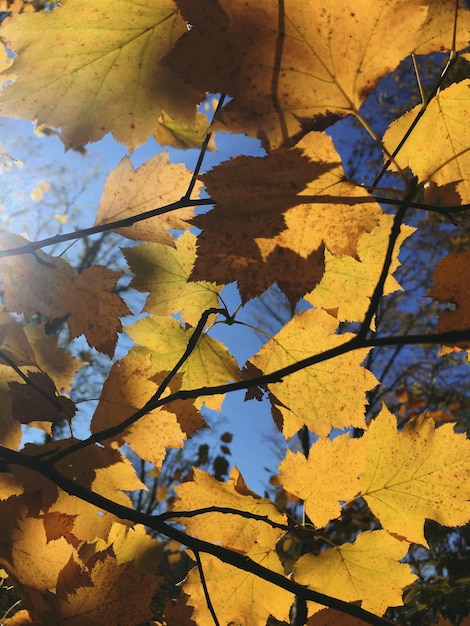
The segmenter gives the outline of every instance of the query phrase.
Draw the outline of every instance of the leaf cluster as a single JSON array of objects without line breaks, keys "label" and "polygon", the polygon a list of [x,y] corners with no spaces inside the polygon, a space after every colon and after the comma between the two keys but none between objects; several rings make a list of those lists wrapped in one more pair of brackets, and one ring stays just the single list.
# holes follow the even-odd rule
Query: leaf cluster
[{"label": "leaf cluster", "polygon": [[[203,0],[67,0],[55,9],[17,14],[0,31],[16,58],[4,62],[1,113],[33,121],[77,151],[110,133],[131,152],[108,175],[92,227],[32,241],[6,229],[0,231],[1,308],[0,313],[0,562],[4,578],[14,586],[23,606],[4,624],[152,624],[264,626],[274,622],[294,625],[406,623],[406,613],[387,611],[418,595],[433,618],[442,608],[415,587],[421,549],[430,549],[430,523],[456,528],[470,522],[469,442],[448,413],[367,409],[380,382],[372,371],[372,350],[442,345],[440,355],[465,355],[470,343],[469,249],[452,248],[432,266],[432,277],[415,296],[414,316],[420,317],[428,298],[438,304],[438,320],[425,313],[423,328],[410,333],[387,312],[386,296],[414,286],[399,283],[400,250],[417,240],[415,214],[431,214],[456,226],[465,221],[469,203],[469,79],[466,73],[470,12],[453,0],[381,0],[354,2]],[[214,465],[216,477],[203,469],[203,448],[194,464],[167,474],[168,459],[206,427],[205,411],[221,412],[225,395],[243,389],[248,405],[264,398],[286,445],[271,498],[252,492],[235,466],[225,481],[225,464]],[[263,346],[243,364],[230,351],[248,327],[246,308],[275,285],[281,290],[294,314],[273,335],[259,327]],[[367,97],[409,57],[415,61],[421,102],[393,109],[386,128],[378,129],[367,113]],[[119,288],[123,270],[94,262],[94,252],[76,268],[67,254],[43,249],[101,233],[112,233],[131,278],[129,289],[140,294],[141,308],[133,313]],[[81,412],[72,397],[85,363],[72,354],[79,344],[108,358],[110,367],[89,424],[90,435],[80,439],[73,433]],[[327,130],[340,134],[344,118],[351,117],[367,133],[377,156],[372,179],[360,185]],[[214,146],[211,133],[221,131],[259,138],[264,156],[238,156],[201,175],[205,153]],[[135,168],[130,154],[150,138],[182,148],[202,144],[194,170],[172,162],[164,151]],[[422,82],[419,67],[439,51],[444,59],[437,77]],[[222,94],[209,123],[197,105],[211,94]],[[182,579],[190,556],[194,564],[177,593],[168,581],[171,564]],[[23,425],[44,431],[46,443],[23,441]],[[236,282],[240,306],[227,300],[225,287]],[[118,338],[126,334],[129,348],[123,356],[116,352]],[[440,562],[426,561],[433,577],[443,576]],[[297,453],[288,446],[299,432],[304,446]],[[403,270],[414,261],[410,252],[401,259]],[[147,474],[156,478],[148,498]]]}]

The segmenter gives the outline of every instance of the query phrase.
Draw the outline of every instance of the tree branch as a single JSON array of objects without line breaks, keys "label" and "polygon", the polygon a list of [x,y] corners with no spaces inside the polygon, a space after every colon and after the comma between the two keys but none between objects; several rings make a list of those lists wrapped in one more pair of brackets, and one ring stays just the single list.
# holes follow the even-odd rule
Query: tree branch
[{"label": "tree branch", "polygon": [[288,578],[261,565],[244,555],[227,548],[194,537],[166,523],[157,516],[151,516],[119,504],[83,486],[58,472],[50,462],[46,461],[0,446],[0,458],[9,465],[19,465],[36,472],[47,478],[71,496],[75,496],[97,507],[114,515],[120,519],[142,524],[186,546],[195,553],[199,552],[210,554],[225,563],[252,574],[303,599],[312,601],[337,610],[355,617],[373,626],[390,626],[390,622],[369,612],[354,604],[306,588]]}]

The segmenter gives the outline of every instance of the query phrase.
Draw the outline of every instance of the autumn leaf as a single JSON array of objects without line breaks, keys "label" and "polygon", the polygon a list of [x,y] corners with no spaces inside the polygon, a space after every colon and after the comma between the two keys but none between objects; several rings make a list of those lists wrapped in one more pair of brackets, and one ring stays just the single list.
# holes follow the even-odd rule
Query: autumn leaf
[{"label": "autumn leaf", "polygon": [[[95,221],[95,225],[136,217],[143,213],[178,201],[185,194],[191,179],[191,172],[180,164],[170,164],[168,154],[164,152],[151,158],[135,170],[129,157],[124,157],[119,164],[109,175],[106,181]],[[190,227],[187,220],[193,216],[193,209],[189,207],[170,211],[116,230],[121,234],[131,239],[140,239],[175,246],[174,239],[168,229],[184,230]],[[195,194],[199,192],[202,184],[196,183]]]},{"label": "autumn leaf", "polygon": [[468,46],[468,32],[470,29],[470,13],[467,11],[458,11],[457,24],[455,24],[456,12],[456,6],[454,0],[427,0],[426,4],[428,9],[426,20],[416,34],[417,43],[413,53],[422,55],[438,51],[443,52],[443,51],[462,50]]},{"label": "autumn leaf", "polygon": [[[190,328],[183,328],[178,321],[170,317],[162,317],[152,316],[137,321],[125,329],[127,333],[135,343],[145,347],[151,356],[152,368],[155,375],[163,371],[171,371],[183,354],[194,329]],[[228,350],[222,343],[203,333],[200,338],[195,349],[180,369],[183,376],[181,389],[194,389],[210,385],[220,385],[239,379],[240,375],[238,364]],[[194,403],[199,409],[203,404],[215,410],[220,410],[223,399],[223,394],[211,396],[202,396]]]},{"label": "autumn leaf", "polygon": [[130,0],[67,0],[66,5],[51,12],[20,15],[1,31],[17,55],[11,70],[17,75],[16,82],[4,90],[1,107],[2,115],[28,119],[62,128],[65,146],[72,147],[101,139],[108,132],[132,150],[144,143],[154,130],[158,116],[163,109],[173,117],[190,125],[194,123],[196,108],[201,96],[181,80],[163,61],[176,39],[186,31],[186,26],[172,0],[144,1],[137,6]]},{"label": "autumn leaf", "polygon": [[[365,392],[376,385],[375,376],[359,364],[364,360],[367,350],[357,350],[291,374],[281,382],[267,385],[279,403],[277,407],[283,418],[283,432],[287,439],[291,437],[305,424],[313,432],[323,437],[328,435],[331,428],[345,428],[351,426],[365,428],[364,409],[366,399]],[[340,335],[335,334],[338,322],[324,311],[320,309],[305,311],[297,315],[287,324],[248,361],[257,368],[267,374],[334,347],[347,342],[353,336],[348,333]]]},{"label": "autumn leaf", "polygon": [[319,592],[350,602],[362,600],[362,608],[381,616],[388,607],[402,605],[402,589],[415,581],[415,576],[411,573],[409,565],[398,562],[405,556],[408,548],[407,544],[393,537],[383,530],[361,532],[354,542],[327,549],[317,556],[306,554],[297,561],[294,568],[294,579],[302,585],[306,585]]},{"label": "autumn leaf", "polygon": [[[287,520],[269,500],[260,497],[248,490],[237,468],[232,469],[228,482],[221,482],[195,467],[193,481],[184,483],[176,487],[177,499],[173,507],[176,519],[178,511],[185,511],[215,506],[234,509],[265,517],[279,524],[285,524]],[[225,546],[241,552],[248,552],[256,544],[260,547],[268,547],[274,545],[284,532],[272,527],[265,522],[234,514],[213,512],[208,515],[200,515],[188,518],[181,518],[180,522],[185,525],[187,531],[202,539],[219,542]],[[209,516],[212,521],[208,523]]]},{"label": "autumn leaf", "polygon": [[292,306],[319,283],[324,271],[324,246],[337,256],[348,255],[356,257],[358,242],[361,235],[374,229],[382,218],[382,209],[363,188],[346,181],[339,157],[330,138],[323,134],[315,133],[304,139],[296,149],[275,151],[265,158],[239,157],[223,164],[203,176],[203,182],[216,205],[214,210],[192,220],[203,232],[198,238],[198,256],[192,276],[192,280],[208,280],[226,284],[236,277],[243,301],[259,295],[276,282],[286,294]]},{"label": "autumn leaf", "polygon": [[19,422],[12,417],[12,401],[9,384],[13,381],[20,383],[22,379],[14,372],[10,366],[0,365],[0,444],[14,450],[19,449],[22,439],[22,430]]},{"label": "autumn leaf", "polygon": [[[362,321],[370,304],[370,299],[381,272],[393,220],[392,216],[383,214],[380,219],[379,224],[371,232],[367,232],[360,236],[357,246],[357,259],[347,255],[336,257],[325,249],[325,273],[316,288],[310,293],[305,295],[305,300],[314,306],[326,310],[340,321]],[[402,226],[401,231],[396,243],[394,255],[384,287],[383,296],[402,289],[392,274],[400,264],[397,257],[403,240],[413,233],[414,229],[408,226]]]},{"label": "autumn leaf", "polygon": [[[216,4],[210,0],[194,4],[185,0],[177,0],[183,15],[192,26],[191,31],[181,38],[168,56],[171,66],[195,87],[204,91],[229,94],[233,99],[222,111],[215,128],[250,134],[262,138],[271,149],[288,144],[296,135],[307,132],[303,128],[326,126],[336,119],[357,111],[366,97],[376,86],[380,78],[394,69],[413,49],[416,35],[426,18],[427,8],[404,0],[378,0],[373,3],[358,4],[352,0],[340,3],[320,4],[314,1],[296,0],[280,5],[264,0],[252,5],[242,1],[221,0]],[[347,41],[347,55],[343,54]]]},{"label": "autumn leaf", "polygon": [[[470,116],[470,81],[467,79],[442,90],[428,105],[424,114],[395,158],[401,168],[410,167],[427,190],[431,203],[439,200],[448,205],[465,204],[470,203],[470,186],[467,174],[470,167],[470,143],[469,138]],[[396,148],[421,108],[417,106],[392,123],[384,135],[384,143],[390,152]],[[429,141],[429,137],[437,137],[439,141]]]},{"label": "autumn leaf", "polygon": [[323,527],[332,519],[336,518],[340,515],[342,507],[341,503],[355,498],[359,491],[359,475],[365,470],[366,464],[364,452],[364,443],[362,439],[351,439],[347,434],[331,440],[327,439],[321,439],[314,443],[310,450],[308,460],[302,453],[294,453],[289,450],[279,467],[280,475],[280,484],[289,492],[305,501],[305,511],[312,523],[319,527]]},{"label": "autumn leaf", "polygon": [[[91,266],[77,276],[68,263],[60,257],[53,257],[41,252],[31,255],[0,258],[0,271],[4,292],[4,299],[6,308],[30,317],[39,312],[49,320],[66,316],[72,338],[85,334],[88,344],[111,357],[114,353],[118,333],[122,328],[119,317],[127,315],[129,311],[123,300],[116,294],[111,292],[119,276],[116,272],[101,266]],[[0,238],[1,247],[8,248],[26,243],[23,238],[2,231]]]},{"label": "autumn leaf", "polygon": [[[437,263],[433,278],[435,285],[428,294],[440,302],[449,302],[457,306],[454,310],[449,308],[442,311],[439,315],[438,328],[439,332],[446,332],[452,330],[462,330],[470,328],[470,317],[469,313],[470,299],[470,289],[468,279],[468,265],[470,261],[470,253],[468,250],[459,253],[449,254]],[[468,343],[458,343],[462,347],[468,347]]]},{"label": "autumn leaf", "polygon": [[99,540],[95,544],[97,552],[106,549],[111,545],[114,554],[118,563],[123,563],[134,561],[137,567],[151,572],[155,571],[158,564],[162,557],[164,544],[158,541],[147,533],[144,526],[138,524],[131,528],[119,523],[115,523],[111,528],[107,541]]},{"label": "autumn leaf", "polygon": [[[118,451],[110,447],[96,446],[89,446],[56,462],[55,466],[58,471],[71,480],[124,506],[130,506],[131,502],[130,497],[124,493],[146,488],[138,478],[129,460]],[[16,479],[22,483],[24,492],[23,497],[32,497],[33,501],[30,506],[32,514],[39,506],[51,513],[64,513],[74,517],[73,534],[82,541],[94,542],[98,537],[106,539],[113,523],[119,520],[113,515],[105,511],[100,511],[93,505],[79,498],[73,497],[58,488],[48,479],[31,470],[17,466],[14,473]],[[71,438],[58,441],[52,441],[45,445],[27,444],[23,449],[23,453],[33,457],[39,453],[47,457],[75,444],[77,440]]]},{"label": "autumn leaf", "polygon": [[[139,348],[134,348],[122,359],[113,364],[109,375],[104,384],[100,398],[91,423],[91,432],[97,433],[105,429],[117,426],[144,406],[156,392],[157,383],[148,378],[154,375],[151,363],[151,356],[148,352],[143,354]],[[134,425],[124,430],[115,440],[122,446],[125,442],[141,457],[160,468],[169,447],[174,448],[182,447],[187,437],[206,425],[199,412],[193,405],[187,402],[176,401],[149,412]]]},{"label": "autumn leaf", "polygon": [[[265,626],[270,614],[279,620],[287,620],[293,599],[293,595],[247,572],[235,568],[220,561],[213,556],[203,554],[201,559],[204,575],[214,609],[221,624],[236,624],[242,626]],[[197,624],[209,624],[211,619],[197,569],[192,569],[183,585],[183,590],[189,597],[188,604],[194,607],[193,618]],[[268,552],[255,547],[247,556],[258,563],[278,573],[283,574],[283,568],[275,551]]]},{"label": "autumn leaf", "polygon": [[371,424],[364,437],[367,448],[367,468],[360,478],[361,494],[384,529],[411,542],[427,545],[424,530],[425,519],[432,519],[443,525],[456,526],[467,523],[470,519],[470,488],[468,479],[470,471],[469,443],[465,435],[454,433],[453,424],[445,424],[437,428],[432,417],[419,416],[405,427],[401,432],[397,432],[396,418],[384,407],[381,412]]},{"label": "autumn leaf", "polygon": [[339,611],[329,608],[325,608],[313,615],[307,622],[306,626],[363,626],[364,621],[360,619]]},{"label": "autumn leaf", "polygon": [[57,423],[64,418],[69,424],[76,413],[76,406],[68,397],[58,395],[54,383],[48,375],[42,372],[31,372],[27,373],[27,382],[12,381],[8,383],[11,395],[12,409],[12,417],[21,423],[26,424],[36,421],[49,421],[53,423]]},{"label": "autumn leaf", "polygon": [[85,623],[94,624],[105,624],[109,619],[112,624],[136,624],[146,622],[152,615],[149,606],[160,577],[144,569],[137,567],[134,561],[129,561],[118,563],[111,549],[100,555],[90,569],[91,587],[83,586],[76,588],[63,599],[59,600],[59,613],[61,619],[72,626],[80,626]]},{"label": "autumn leaf", "polygon": [[[157,121],[157,125],[154,131],[154,136],[160,145],[165,146],[171,146],[178,149],[189,149],[194,148],[199,149],[209,130],[210,125],[206,116],[202,113],[196,113],[196,119],[195,128],[192,128],[181,122],[174,120],[163,111]],[[215,138],[213,134],[208,142],[207,151],[216,151]]]},{"label": "autumn leaf", "polygon": [[149,292],[143,311],[161,316],[181,313],[181,319],[191,325],[196,326],[203,311],[218,306],[218,295],[221,289],[215,283],[190,281],[189,277],[196,261],[196,238],[191,232],[186,232],[176,240],[175,249],[165,245],[154,243],[141,244],[132,248],[124,248],[123,252],[131,270],[135,275],[129,286],[139,291]]}]

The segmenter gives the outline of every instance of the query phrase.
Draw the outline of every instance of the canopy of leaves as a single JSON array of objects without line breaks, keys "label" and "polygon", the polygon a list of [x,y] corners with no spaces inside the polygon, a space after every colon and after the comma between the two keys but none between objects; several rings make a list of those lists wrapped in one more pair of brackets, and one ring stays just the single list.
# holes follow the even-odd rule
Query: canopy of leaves
[{"label": "canopy of leaves", "polygon": [[[414,414],[409,392],[396,386],[390,392],[409,406],[395,415],[385,406],[377,411],[377,387],[394,363],[372,371],[373,356],[386,346],[412,354],[415,344],[446,346],[432,359],[457,359],[470,342],[467,249],[448,249],[439,263],[430,262],[434,283],[417,288],[405,271],[414,265],[420,228],[405,223],[412,209],[447,220],[455,227],[465,221],[469,200],[469,77],[450,74],[468,41],[469,11],[452,0],[288,1],[200,0],[65,0],[61,7],[16,1],[0,34],[15,56],[2,55],[1,114],[33,121],[75,149],[112,133],[131,153],[151,136],[162,145],[201,149],[193,171],[160,152],[136,168],[130,153],[109,173],[91,227],[32,242],[4,227],[0,231],[0,572],[22,600],[22,610],[3,619],[4,624],[69,625],[142,624],[192,626],[216,624],[244,626],[354,624],[386,625],[386,615],[407,626],[422,607],[399,611],[442,566],[429,560],[427,581],[417,565],[419,552],[431,546],[429,524],[440,524],[454,531],[470,521],[469,441],[455,426],[451,408]],[[263,498],[249,489],[237,466],[228,471],[232,433],[222,434],[219,451],[199,442],[208,408],[220,416],[226,395],[244,389],[247,407],[266,397],[283,445],[278,470]],[[367,115],[367,96],[376,95],[410,53],[428,55],[450,52],[422,104],[407,99],[404,114],[392,114],[383,138]],[[350,177],[338,138],[345,116],[352,116],[368,135],[378,156],[369,184]],[[236,359],[248,328],[247,311],[275,287],[282,292],[290,312],[273,333],[266,322],[255,329],[263,339],[243,363]],[[215,147],[212,129],[257,136],[263,144],[257,156],[238,155],[201,174],[206,151]],[[100,233],[110,234],[115,262],[107,267],[62,248],[49,254],[42,249]],[[79,376],[98,351],[109,359],[98,398],[77,394]],[[398,291],[415,299],[406,314],[423,319],[424,331],[416,335],[397,322],[387,296]],[[224,93],[210,123],[197,108],[204,97]],[[47,441],[26,442],[24,426],[44,431]],[[436,616],[450,607],[426,601],[425,608]],[[11,167],[20,162],[2,147],[0,159]],[[50,183],[37,183],[33,191],[38,202]],[[88,418],[89,436],[74,436]],[[82,408],[80,400],[94,401],[93,410]],[[439,314],[427,312],[424,294]],[[252,463],[262,469],[262,453]]]}]

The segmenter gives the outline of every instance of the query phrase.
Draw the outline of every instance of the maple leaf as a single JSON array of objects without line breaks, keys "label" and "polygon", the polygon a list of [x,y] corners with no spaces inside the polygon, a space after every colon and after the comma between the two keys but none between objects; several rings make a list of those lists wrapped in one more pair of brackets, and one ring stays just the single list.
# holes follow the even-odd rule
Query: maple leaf
[{"label": "maple leaf", "polygon": [[[222,111],[215,128],[245,133],[260,137],[272,148],[288,144],[291,139],[303,130],[303,125],[319,116],[345,115],[357,111],[367,95],[374,89],[380,78],[395,68],[402,59],[413,50],[416,35],[426,18],[427,8],[402,0],[378,0],[372,4],[359,4],[353,0],[325,5],[312,0],[295,0],[279,5],[268,0],[262,0],[253,5],[240,0],[221,0],[216,4],[210,0],[199,2],[197,7],[188,0],[177,0],[183,15],[192,26],[191,31],[181,38],[168,56],[171,65],[189,82],[204,91],[228,94],[234,98]],[[347,41],[347,55],[343,54]]]},{"label": "maple leaf", "polygon": [[[432,201],[439,200],[448,205],[463,204],[470,204],[470,185],[467,174],[470,167],[470,146],[468,129],[470,124],[470,81],[468,79],[442,90],[428,105],[424,114],[396,156],[396,161],[402,169],[409,166],[425,186],[429,186]],[[420,110],[422,105],[418,105],[390,125],[384,136],[384,144],[391,153],[397,146]],[[432,142],[428,141],[431,136],[440,139]]]},{"label": "maple leaf", "polygon": [[[171,371],[183,354],[194,329],[190,327],[185,329],[175,318],[151,316],[137,321],[125,329],[127,333],[135,343],[145,347],[146,351],[151,355],[152,368],[155,375],[163,371]],[[183,375],[181,389],[194,389],[210,385],[221,385],[231,381],[239,380],[240,376],[239,366],[226,347],[220,342],[206,334],[202,334],[195,349],[179,370]],[[223,401],[223,394],[215,396],[202,396],[195,401],[195,406],[199,408],[204,404],[208,407],[219,411]]]},{"label": "maple leaf", "polygon": [[164,544],[147,534],[144,526],[138,524],[131,528],[129,528],[120,523],[115,523],[111,528],[107,541],[99,540],[95,544],[97,553],[98,552],[111,546],[118,563],[122,563],[134,561],[138,568],[153,572],[162,558]]},{"label": "maple leaf", "polygon": [[145,622],[152,616],[149,606],[157,585],[160,579],[156,574],[136,566],[134,560],[118,563],[111,548],[100,554],[90,568],[91,587],[83,586],[76,588],[58,603],[59,614],[64,622],[73,626],[80,626],[85,623],[94,624],[137,624]]},{"label": "maple leaf", "polygon": [[215,209],[194,219],[193,223],[204,231],[198,238],[198,257],[191,277],[195,280],[209,280],[226,284],[236,278],[243,301],[259,295],[275,282],[283,289],[292,305],[319,283],[324,271],[324,245],[335,255],[347,254],[356,257],[358,241],[361,235],[372,230],[378,225],[382,215],[382,209],[364,189],[345,180],[340,158],[330,138],[324,134],[312,133],[293,150],[277,150],[265,158],[239,157],[221,165],[202,177],[208,191],[216,205]]},{"label": "maple leaf", "polygon": [[[240,626],[265,626],[269,615],[273,615],[277,619],[281,621],[287,621],[292,600],[292,594],[280,588],[276,588],[270,583],[252,574],[223,563],[213,556],[204,554],[200,556],[206,582],[215,612],[221,624],[236,624]],[[189,597],[188,604],[194,607],[193,618],[197,624],[209,624],[211,619],[197,569],[191,569],[183,585],[183,590]],[[268,551],[255,547],[246,555],[251,559],[277,573],[284,574],[279,558],[274,550]]]},{"label": "maple leaf", "polygon": [[[470,260],[470,254],[468,250],[459,253],[449,254],[437,263],[433,278],[435,285],[429,292],[429,296],[434,298],[441,302],[450,302],[457,305],[455,310],[447,309],[439,314],[438,328],[439,332],[443,332],[470,328],[470,290],[468,280],[468,264]],[[468,347],[469,343],[459,343],[460,347]]]},{"label": "maple leaf", "polygon": [[297,561],[294,567],[294,579],[301,584],[306,585],[319,592],[350,602],[361,600],[362,608],[381,616],[388,607],[402,604],[402,589],[413,582],[416,577],[412,574],[408,565],[397,562],[405,556],[409,545],[393,537],[383,530],[362,532],[353,543],[346,543],[336,547],[327,549],[317,556],[306,554]]},{"label": "maple leaf", "polygon": [[191,232],[186,232],[175,241],[176,248],[154,243],[141,244],[132,248],[122,249],[131,270],[135,275],[128,286],[143,292],[150,292],[142,311],[162,316],[181,313],[181,320],[196,327],[202,311],[218,306],[218,298],[221,288],[213,283],[203,282],[193,282],[189,280],[196,258],[196,238]]},{"label": "maple leaf", "polygon": [[[237,468],[232,469],[229,480],[225,482],[218,481],[204,471],[194,468],[194,476],[193,481],[184,483],[175,488],[177,496],[173,509],[176,518],[178,512],[215,506],[231,508],[235,510],[244,511],[266,517],[272,521],[281,524],[286,524],[287,520],[285,515],[280,513],[271,501],[260,497],[248,490]],[[214,520],[208,525],[208,515],[200,515],[190,518],[181,518],[180,522],[185,525],[187,531],[201,539],[212,541],[216,540],[225,546],[238,551],[247,552],[252,549],[255,543],[260,547],[272,547],[282,535],[284,531],[272,527],[265,522],[252,519],[233,514],[212,512],[209,519]]]},{"label": "maple leaf", "polygon": [[[59,537],[53,541],[48,540],[44,526],[43,519],[27,515],[27,511],[20,499],[15,502],[7,501],[0,502],[0,524],[2,539],[0,546],[0,559],[3,567],[15,582],[15,586],[27,607],[34,607],[34,613],[48,612],[53,590],[55,590],[59,573],[64,565],[75,550],[64,537]],[[48,567],[43,567],[46,562]]]},{"label": "maple leaf", "polygon": [[19,382],[23,380],[14,372],[10,366],[0,365],[0,444],[11,449],[15,450],[19,449],[22,438],[22,433],[20,424],[17,420],[13,419],[12,412],[12,402],[9,384],[13,381]]},{"label": "maple leaf", "polygon": [[[154,394],[157,388],[157,382],[148,379],[153,373],[150,353],[144,353],[138,348],[133,348],[124,358],[113,364],[109,375],[103,386],[98,405],[92,418],[91,429],[93,433],[118,425],[146,404]],[[168,448],[182,447],[187,437],[206,425],[199,412],[191,403],[176,401],[149,412],[134,425],[125,430],[114,440],[122,446],[125,441],[140,456],[158,467],[162,464]]]},{"label": "maple leaf", "polygon": [[328,164],[318,177],[309,181],[304,189],[299,192],[299,202],[284,213],[286,228],[278,234],[268,238],[258,238],[257,242],[264,258],[271,253],[275,246],[290,248],[305,258],[324,243],[328,250],[336,256],[347,255],[356,257],[359,238],[364,233],[369,232],[379,225],[383,213],[380,207],[365,189],[346,180],[340,157],[334,147],[333,141],[326,134],[311,133],[297,145],[297,149],[302,150],[304,156],[313,161]]},{"label": "maple leaf", "polygon": [[421,27],[416,33],[417,42],[413,52],[421,55],[439,51],[445,51],[460,50],[468,46],[468,32],[470,29],[470,13],[467,11],[458,11],[457,28],[455,28],[456,6],[454,0],[427,0],[426,4],[428,9],[426,20]]},{"label": "maple leaf", "polygon": [[359,474],[365,470],[366,464],[363,439],[350,439],[348,434],[332,439],[320,439],[311,447],[308,459],[300,453],[294,453],[289,450],[279,467],[280,475],[279,479],[280,483],[286,490],[305,501],[305,510],[312,523],[319,527],[325,526],[330,520],[339,517],[342,507],[340,503],[354,499],[359,491]]},{"label": "maple leaf", "polygon": [[383,528],[412,542],[427,545],[424,533],[424,523],[426,518],[434,520],[443,525],[449,526],[466,524],[470,519],[470,487],[468,479],[470,470],[469,443],[465,435],[454,433],[453,424],[445,424],[436,429],[433,418],[423,415],[419,416],[405,427],[401,432],[397,432],[396,418],[384,407],[381,412],[371,424],[364,437],[367,447],[367,468],[360,478],[362,495],[373,512],[379,519]]},{"label": "maple leaf", "polygon": [[[119,276],[116,272],[101,266],[91,266],[77,276],[68,263],[60,257],[53,257],[41,252],[31,255],[0,258],[0,268],[6,309],[25,314],[28,318],[38,312],[50,320],[66,316],[72,339],[84,333],[89,345],[109,356],[113,355],[117,340],[117,334],[122,328],[119,317],[129,314],[129,310],[122,299],[116,294],[111,292]],[[0,235],[0,244],[5,248],[26,243],[23,238],[3,231]]]},{"label": "maple leaf", "polygon": [[305,626],[363,626],[364,622],[362,619],[354,617],[345,613],[330,608],[326,608],[314,614],[307,622]]},{"label": "maple leaf", "polygon": [[[180,200],[187,190],[191,177],[191,172],[181,164],[170,164],[167,151],[151,158],[135,170],[129,157],[125,156],[107,178],[94,225],[99,225],[114,221],[133,217],[154,209]],[[175,247],[174,237],[167,231],[170,229],[183,230],[191,227],[186,221],[193,216],[193,208],[187,207],[155,216],[127,227],[117,228],[117,232],[129,238],[157,242]],[[202,184],[196,183],[195,192],[199,193]]]},{"label": "maple leaf", "polygon": [[[357,245],[357,259],[347,255],[336,257],[325,249],[325,272],[320,282],[311,293],[305,295],[305,300],[316,307],[326,310],[340,321],[362,321],[369,306],[374,287],[377,283],[381,272],[393,220],[392,216],[383,214],[380,219],[379,224],[371,231],[360,236]],[[398,254],[402,241],[413,233],[414,229],[408,226],[402,226],[400,235],[397,240],[392,262],[384,285],[383,296],[402,288],[392,275],[399,265]]]},{"label": "maple leaf", "polygon": [[[145,485],[139,480],[129,460],[118,451],[110,447],[88,446],[88,447],[58,461],[55,465],[58,471],[71,480],[124,506],[131,506],[131,499],[123,492],[145,489]],[[98,511],[96,507],[79,498],[73,497],[58,488],[49,480],[28,469],[18,466],[15,470],[15,478],[22,483],[25,497],[33,496],[34,500],[31,507],[31,513],[37,510],[39,499],[39,506],[51,513],[67,514],[74,517],[73,534],[82,541],[94,542],[98,537],[106,539],[113,523],[119,520],[113,515],[105,511]],[[46,457],[75,444],[77,440],[71,438],[58,441],[53,441],[42,446],[27,444],[21,452],[33,457],[39,453]]]},{"label": "maple leaf", "polygon": [[[282,431],[287,438],[292,437],[304,424],[313,432],[321,436],[327,436],[332,427],[341,428],[352,426],[364,428],[364,408],[366,400],[365,392],[375,386],[377,382],[373,374],[360,365],[368,351],[364,349],[338,356],[333,360],[328,360],[290,375],[281,382],[267,385],[275,398],[271,399],[282,415],[283,421]],[[311,309],[298,314],[252,357],[249,362],[266,374],[290,365],[308,357],[347,342],[353,336],[348,333],[340,335],[335,334],[338,322],[325,311]]]},{"label": "maple leaf", "polygon": [[17,76],[16,82],[4,90],[1,107],[2,115],[33,120],[62,129],[66,148],[99,140],[109,131],[130,149],[134,149],[147,140],[154,130],[157,118],[163,108],[173,117],[190,125],[194,123],[196,108],[201,96],[183,82],[162,60],[177,38],[186,32],[186,24],[179,14],[172,0],[145,0],[137,6],[130,0],[67,0],[66,5],[51,12],[19,16],[1,31],[17,55],[12,70]]}]

